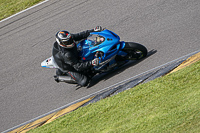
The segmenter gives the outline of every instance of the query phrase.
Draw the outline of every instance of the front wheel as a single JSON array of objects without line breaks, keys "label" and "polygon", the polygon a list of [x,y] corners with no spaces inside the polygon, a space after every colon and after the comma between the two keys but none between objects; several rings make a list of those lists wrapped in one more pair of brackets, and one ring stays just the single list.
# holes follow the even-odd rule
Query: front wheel
[{"label": "front wheel", "polygon": [[124,49],[121,50],[127,53],[126,59],[131,60],[138,60],[147,56],[147,51],[146,47],[140,44],[132,42],[125,42],[125,46]]}]

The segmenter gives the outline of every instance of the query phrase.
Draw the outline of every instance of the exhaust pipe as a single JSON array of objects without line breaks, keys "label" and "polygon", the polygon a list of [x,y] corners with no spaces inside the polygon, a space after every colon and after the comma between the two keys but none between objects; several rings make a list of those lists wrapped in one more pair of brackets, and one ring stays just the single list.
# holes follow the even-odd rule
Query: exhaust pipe
[{"label": "exhaust pipe", "polygon": [[74,79],[69,76],[56,76],[58,75],[54,76],[55,81],[59,83],[60,82],[64,82],[74,84],[78,83],[74,80]]}]

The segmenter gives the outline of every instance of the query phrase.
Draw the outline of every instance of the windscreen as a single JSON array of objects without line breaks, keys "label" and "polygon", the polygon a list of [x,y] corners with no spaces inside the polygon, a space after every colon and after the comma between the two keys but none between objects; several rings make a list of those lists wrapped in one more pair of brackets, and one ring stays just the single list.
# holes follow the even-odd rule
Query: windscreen
[{"label": "windscreen", "polygon": [[87,39],[88,43],[89,43],[89,47],[93,47],[98,45],[102,43],[103,41],[104,43],[105,38],[101,36],[94,34],[90,35]]}]

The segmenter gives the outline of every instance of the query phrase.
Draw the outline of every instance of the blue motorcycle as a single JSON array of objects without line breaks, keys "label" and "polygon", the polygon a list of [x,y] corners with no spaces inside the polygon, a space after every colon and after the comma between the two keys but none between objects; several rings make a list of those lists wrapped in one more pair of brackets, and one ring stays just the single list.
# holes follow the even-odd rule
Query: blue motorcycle
[{"label": "blue motorcycle", "polygon": [[142,45],[137,43],[120,41],[120,37],[112,31],[106,29],[100,32],[92,32],[89,37],[85,40],[84,40],[77,45],[81,59],[84,61],[92,60],[95,58],[99,58],[100,62],[99,66],[94,67],[94,71],[97,73],[104,72],[106,72],[115,68],[117,68],[122,65],[126,63],[130,60],[138,60],[144,57],[146,57],[147,53],[147,48]]},{"label": "blue motorcycle", "polygon": [[[82,61],[86,61],[96,59],[94,58],[99,58],[100,62],[99,66],[94,66],[91,70],[87,70],[87,73],[94,75],[98,73],[107,72],[118,68],[126,63],[131,60],[138,60],[143,58],[147,56],[147,51],[146,47],[140,44],[132,42],[128,42],[120,41],[120,37],[116,34],[110,30],[104,29],[103,31],[99,32],[94,32],[90,33],[90,35],[87,39],[82,41],[77,44],[78,51]],[[53,57],[54,56],[52,56],[42,62],[41,65],[42,67],[51,68],[61,69],[62,70],[56,63]]]}]

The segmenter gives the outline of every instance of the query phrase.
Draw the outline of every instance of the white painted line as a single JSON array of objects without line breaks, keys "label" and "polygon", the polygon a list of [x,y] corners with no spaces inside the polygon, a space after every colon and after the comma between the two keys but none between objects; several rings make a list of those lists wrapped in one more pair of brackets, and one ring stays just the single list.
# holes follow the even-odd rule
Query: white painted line
[{"label": "white painted line", "polygon": [[20,14],[26,11],[31,9],[44,3],[50,0],[46,0],[33,6],[26,9],[15,14],[11,16],[0,21],[0,23],[7,20]]}]

